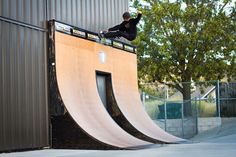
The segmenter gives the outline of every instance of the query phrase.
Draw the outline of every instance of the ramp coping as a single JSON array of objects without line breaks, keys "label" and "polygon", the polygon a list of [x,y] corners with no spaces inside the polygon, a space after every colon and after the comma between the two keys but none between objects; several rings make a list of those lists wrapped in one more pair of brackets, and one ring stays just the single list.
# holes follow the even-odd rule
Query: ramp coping
[{"label": "ramp coping", "polygon": [[58,21],[54,19],[53,19],[49,21],[53,27],[54,25],[55,31],[56,31],[71,35],[77,37],[85,39],[96,42],[100,42],[102,44],[109,46],[126,51],[132,53],[136,54],[136,46],[123,42],[118,40],[112,39],[105,39],[105,38],[100,41],[99,40],[98,33],[83,29],[69,24],[63,23],[65,22]]}]

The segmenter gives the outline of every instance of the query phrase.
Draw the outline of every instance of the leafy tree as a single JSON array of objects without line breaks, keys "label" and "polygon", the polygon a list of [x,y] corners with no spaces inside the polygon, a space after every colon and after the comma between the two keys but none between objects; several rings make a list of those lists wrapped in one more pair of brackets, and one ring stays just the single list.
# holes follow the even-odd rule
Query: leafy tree
[{"label": "leafy tree", "polygon": [[141,5],[138,0],[134,0],[134,7],[135,7],[143,12],[143,16],[140,28],[140,32],[138,37],[133,44],[137,45],[138,54],[139,78],[147,82],[161,82],[177,89],[182,93],[185,104],[185,116],[191,116],[191,103],[187,103],[191,98],[191,84],[186,82],[197,81],[202,78],[206,80],[219,80],[226,76],[230,78],[236,75],[235,60],[236,54],[236,46],[235,42],[236,38],[236,2],[232,3],[231,0],[218,1],[216,0],[178,0],[174,2],[170,2],[167,0],[143,0]]}]

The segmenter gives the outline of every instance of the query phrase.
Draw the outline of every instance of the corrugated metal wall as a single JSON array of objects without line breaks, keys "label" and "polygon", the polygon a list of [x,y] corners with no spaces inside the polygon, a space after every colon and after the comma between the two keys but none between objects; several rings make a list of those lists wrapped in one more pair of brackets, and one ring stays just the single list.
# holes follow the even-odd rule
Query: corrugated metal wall
[{"label": "corrugated metal wall", "polygon": [[48,99],[47,62],[47,20],[54,19],[92,31],[96,31],[110,27],[121,22],[123,12],[128,10],[128,0],[0,0],[0,151],[44,147],[49,145],[49,140]]},{"label": "corrugated metal wall", "polygon": [[46,16],[46,6],[45,8],[47,1],[45,0],[0,0],[0,16],[6,17],[19,21],[34,25],[40,27],[46,28],[46,20],[45,22]]},{"label": "corrugated metal wall", "polygon": [[0,82],[0,104],[0,150],[8,150],[28,148],[43,147],[48,145],[48,117],[46,80],[46,70],[47,66],[45,53],[46,47],[46,34],[41,32],[4,22],[0,22],[0,49],[1,53],[0,58],[0,75],[1,73]]},{"label": "corrugated metal wall", "polygon": [[54,19],[67,23],[69,23],[78,27],[86,29],[97,32],[97,31],[108,28],[121,22],[122,20],[122,16],[123,12],[128,11],[128,0],[49,0],[48,3],[48,18],[50,19]]},{"label": "corrugated metal wall", "polygon": [[21,23],[25,23],[36,26],[40,28],[46,29],[46,0],[37,1],[35,0],[0,0],[0,17],[16,20],[15,24],[10,22],[5,22],[3,18],[0,21],[0,88],[0,151],[44,147],[49,145],[48,101],[47,86],[47,33],[36,29],[31,29],[27,27],[21,26]]}]

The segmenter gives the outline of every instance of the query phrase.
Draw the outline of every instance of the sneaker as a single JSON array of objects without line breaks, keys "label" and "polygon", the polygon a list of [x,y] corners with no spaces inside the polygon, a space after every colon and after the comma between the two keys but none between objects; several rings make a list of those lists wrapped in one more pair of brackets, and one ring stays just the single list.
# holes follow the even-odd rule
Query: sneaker
[{"label": "sneaker", "polygon": [[103,31],[100,31],[98,34],[98,37],[101,38],[99,39],[104,38],[104,34]]},{"label": "sneaker", "polygon": [[103,30],[102,33],[104,34],[108,32],[107,30]]}]

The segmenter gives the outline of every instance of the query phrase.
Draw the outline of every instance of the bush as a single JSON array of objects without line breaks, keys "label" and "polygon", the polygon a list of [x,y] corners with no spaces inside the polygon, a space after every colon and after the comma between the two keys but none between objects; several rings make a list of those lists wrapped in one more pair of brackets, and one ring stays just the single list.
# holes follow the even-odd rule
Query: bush
[{"label": "bush", "polygon": [[217,104],[204,101],[201,101],[198,105],[198,109],[199,117],[212,117],[216,116],[216,105]]},{"label": "bush", "polygon": [[145,102],[145,109],[148,114],[151,118],[152,119],[154,120],[157,119],[158,113],[159,115],[159,110],[158,106],[164,103],[162,101],[154,100],[149,100]]}]

